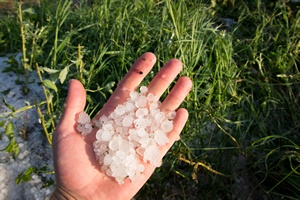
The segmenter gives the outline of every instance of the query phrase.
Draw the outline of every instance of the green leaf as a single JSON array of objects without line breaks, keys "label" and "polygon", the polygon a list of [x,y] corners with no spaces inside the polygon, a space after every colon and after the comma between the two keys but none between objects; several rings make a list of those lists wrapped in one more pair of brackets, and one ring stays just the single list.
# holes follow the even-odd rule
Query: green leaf
[{"label": "green leaf", "polygon": [[43,80],[43,84],[47,87],[54,90],[56,93],[58,91],[56,86],[55,83],[54,83],[51,81],[47,79],[45,80]]},{"label": "green leaf", "polygon": [[55,181],[51,179],[49,180],[44,180],[43,182],[43,179],[46,179],[44,178],[42,178],[43,186],[42,184],[42,188],[47,188],[54,185],[55,183]]},{"label": "green leaf", "polygon": [[113,93],[112,87],[113,88],[115,84],[115,82],[114,81],[107,83],[104,87],[111,93]]},{"label": "green leaf", "polygon": [[5,132],[6,134],[10,139],[14,137],[14,126],[12,122],[8,122],[7,126],[5,128]]},{"label": "green leaf", "polygon": [[35,10],[32,8],[28,8],[24,10],[23,9],[23,13],[36,14]]},{"label": "green leaf", "polygon": [[25,106],[20,108],[16,110],[16,114],[17,113],[23,112],[29,110],[35,106],[32,105],[27,105],[29,106]]},{"label": "green leaf", "polygon": [[61,84],[63,84],[67,76],[68,72],[68,66],[67,66],[60,72],[59,77]]},{"label": "green leaf", "polygon": [[15,112],[15,108],[11,105],[7,103],[5,99],[4,98],[2,99],[5,106],[9,108],[12,112]]},{"label": "green leaf", "polygon": [[5,123],[5,121],[0,121],[0,127],[3,127]]},{"label": "green leaf", "polygon": [[40,70],[47,72],[48,74],[52,74],[57,73],[60,71],[58,70],[45,67],[40,67],[39,66]]},{"label": "green leaf", "polygon": [[15,179],[16,184],[19,184],[24,181],[25,182],[27,182],[32,179],[31,178],[32,173],[36,172],[38,170],[34,167],[30,167],[24,172],[19,174]]},{"label": "green leaf", "polygon": [[16,155],[19,153],[19,147],[17,143],[13,137],[10,141],[9,145],[5,148],[5,151],[9,153],[13,153],[11,154]]}]

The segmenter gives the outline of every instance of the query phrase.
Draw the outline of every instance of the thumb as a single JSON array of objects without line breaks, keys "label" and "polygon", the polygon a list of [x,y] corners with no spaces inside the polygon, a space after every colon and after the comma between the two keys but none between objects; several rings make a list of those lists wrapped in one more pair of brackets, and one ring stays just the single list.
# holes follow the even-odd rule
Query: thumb
[{"label": "thumb", "polygon": [[86,93],[84,88],[80,81],[73,79],[71,79],[69,83],[68,93],[64,107],[65,107],[60,121],[57,127],[56,133],[57,132],[62,132],[67,133],[72,132],[74,131],[74,127],[76,123],[76,117],[79,112],[83,111],[85,106],[86,100]]}]

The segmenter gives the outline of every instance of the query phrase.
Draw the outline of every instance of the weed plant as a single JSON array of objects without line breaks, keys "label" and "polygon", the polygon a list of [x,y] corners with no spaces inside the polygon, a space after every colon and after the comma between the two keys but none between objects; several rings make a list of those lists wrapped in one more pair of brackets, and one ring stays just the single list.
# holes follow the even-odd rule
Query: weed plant
[{"label": "weed plant", "polygon": [[[79,4],[75,5],[68,1],[55,1],[43,0],[40,4],[29,7],[19,6],[15,15],[2,17],[0,24],[0,46],[2,53],[19,51],[23,51],[23,64],[25,70],[36,70],[39,75],[44,91],[46,101],[35,105],[42,121],[43,128],[50,145],[53,131],[61,114],[68,81],[72,78],[77,78],[83,83],[87,91],[87,102],[86,111],[94,116],[104,104],[118,83],[134,62],[138,56],[147,51],[155,52],[158,61],[156,66],[142,84],[147,84],[166,61],[174,57],[178,58],[183,62],[184,68],[181,75],[189,76],[193,81],[193,89],[182,106],[189,110],[190,117],[181,137],[165,157],[162,167],[158,169],[137,195],[138,199],[242,199],[267,197],[271,199],[299,199],[300,189],[300,142],[299,135],[300,107],[299,103],[300,85],[299,65],[300,41],[300,19],[299,4],[282,0],[276,1],[175,1],[165,0],[133,1],[105,0],[95,1],[93,5]],[[2,126],[11,126],[11,123],[1,123]]]}]

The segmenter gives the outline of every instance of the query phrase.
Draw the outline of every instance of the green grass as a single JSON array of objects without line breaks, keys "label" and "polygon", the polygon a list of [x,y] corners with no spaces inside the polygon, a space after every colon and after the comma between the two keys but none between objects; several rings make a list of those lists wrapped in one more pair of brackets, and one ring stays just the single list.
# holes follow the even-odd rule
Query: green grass
[{"label": "green grass", "polygon": [[[299,103],[300,85],[299,64],[300,56],[300,20],[299,3],[288,3],[284,1],[199,1],[155,1],[100,1],[91,6],[82,5],[77,8],[66,1],[58,1],[57,5],[46,0],[39,5],[23,7],[13,15],[0,18],[0,47],[3,53],[24,51],[23,63],[26,83],[26,71],[31,69],[40,71],[45,93],[47,109],[43,113],[45,135],[50,139],[58,119],[61,114],[68,80],[74,78],[81,80],[87,90],[88,97],[86,111],[94,115],[103,105],[117,84],[125,74],[138,56],[147,51],[155,52],[158,61],[153,71],[144,81],[146,85],[167,60],[174,57],[178,58],[183,62],[184,68],[181,75],[189,76],[193,81],[193,89],[182,106],[189,110],[190,117],[181,137],[165,157],[163,166],[159,168],[138,194],[139,199],[190,199],[195,196],[201,199],[212,199],[259,198],[264,193],[270,199],[300,199],[300,160],[299,137],[300,107]],[[226,26],[225,21],[228,17],[236,22],[231,26]],[[243,181],[237,182],[241,176]],[[244,183],[248,189],[242,188]]]}]

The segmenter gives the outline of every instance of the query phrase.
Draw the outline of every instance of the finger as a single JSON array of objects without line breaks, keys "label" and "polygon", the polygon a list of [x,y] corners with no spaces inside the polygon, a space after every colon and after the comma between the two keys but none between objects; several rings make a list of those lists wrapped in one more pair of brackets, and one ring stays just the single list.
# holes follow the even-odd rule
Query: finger
[{"label": "finger", "polygon": [[165,65],[158,73],[151,82],[148,87],[148,92],[160,97],[169,86],[179,73],[182,69],[182,64],[180,60],[176,59],[172,59],[165,64]]},{"label": "finger", "polygon": [[188,94],[192,87],[192,81],[187,77],[180,77],[179,79],[168,95],[162,103],[161,105],[161,109],[167,111],[169,111],[176,110],[180,105]]},{"label": "finger", "polygon": [[173,129],[172,131],[168,133],[169,142],[164,146],[161,147],[161,156],[163,157],[171,147],[174,143],[176,141],[180,139],[180,134],[186,123],[188,118],[188,112],[186,109],[182,108],[180,108],[177,112],[175,119],[174,117],[173,125]]},{"label": "finger", "polygon": [[139,85],[144,78],[150,71],[154,65],[156,61],[156,59],[155,55],[149,52],[148,52],[144,54],[137,60],[129,71],[118,85],[118,86],[112,95],[109,99],[104,107],[101,111],[101,112],[96,116],[99,117],[104,114],[107,114],[113,111],[115,107],[119,104],[121,104],[125,101],[126,101],[129,96],[129,92],[136,90]]},{"label": "finger", "polygon": [[57,132],[64,133],[74,132],[74,127],[76,123],[76,114],[84,110],[85,105],[86,101],[86,93],[84,88],[80,81],[73,79],[71,79],[69,83],[68,93],[64,107],[65,106],[61,119],[57,127],[56,133]]}]

